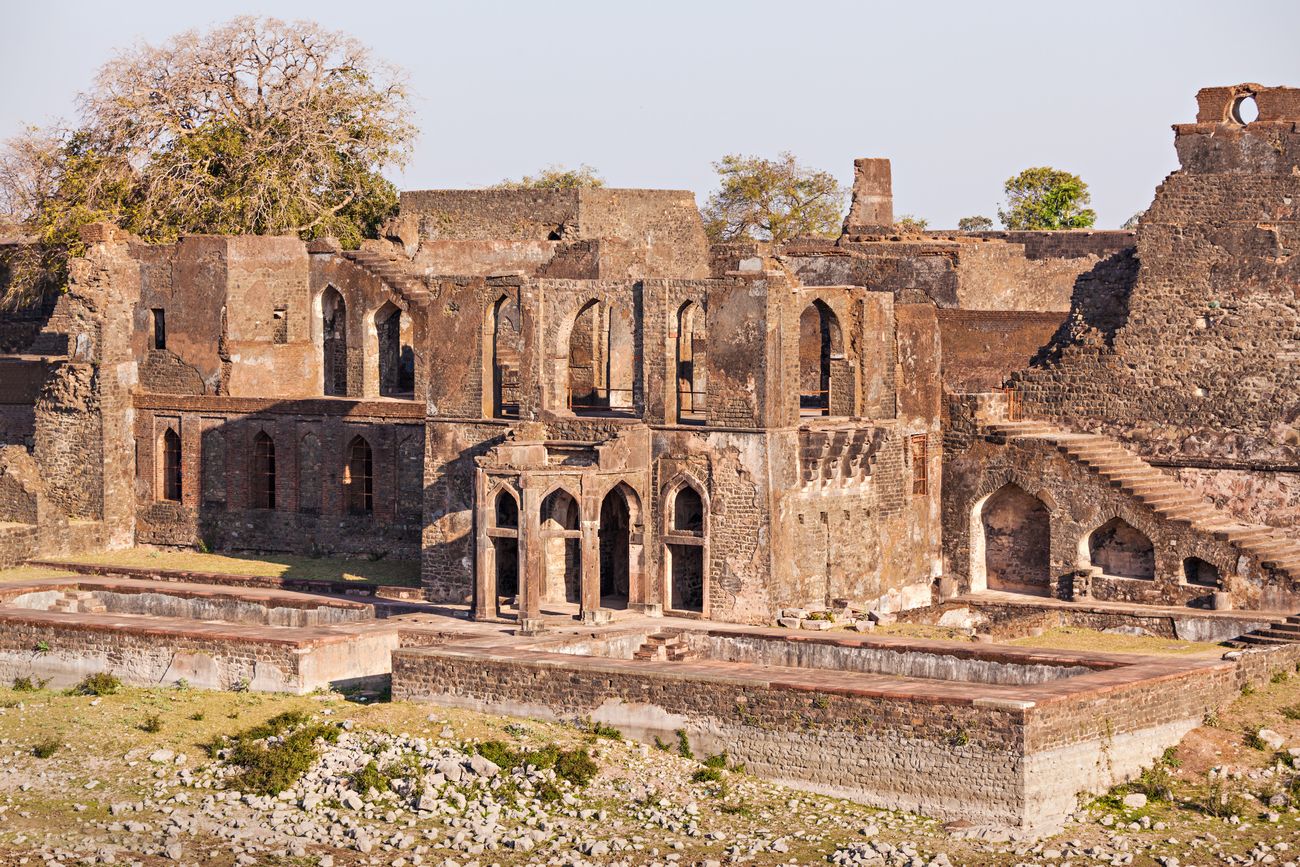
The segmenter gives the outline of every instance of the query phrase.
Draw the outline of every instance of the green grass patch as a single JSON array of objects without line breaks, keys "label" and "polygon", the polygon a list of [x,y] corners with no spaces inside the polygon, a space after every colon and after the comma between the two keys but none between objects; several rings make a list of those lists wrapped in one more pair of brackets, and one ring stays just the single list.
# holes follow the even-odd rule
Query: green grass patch
[{"label": "green grass patch", "polygon": [[61,741],[53,737],[49,737],[41,740],[34,745],[31,751],[36,758],[45,759],[52,757],[62,746]]},{"label": "green grass patch", "polygon": [[225,762],[242,770],[227,782],[230,787],[240,791],[263,795],[275,795],[292,785],[309,769],[319,756],[318,739],[331,743],[337,740],[340,729],[335,725],[311,722],[307,713],[295,710],[282,713],[235,736],[218,738],[204,747],[213,757],[224,750]]},{"label": "green grass patch", "polygon": [[69,691],[71,695],[94,696],[106,696],[113,695],[120,691],[123,685],[120,679],[111,673],[101,672],[87,676]]}]

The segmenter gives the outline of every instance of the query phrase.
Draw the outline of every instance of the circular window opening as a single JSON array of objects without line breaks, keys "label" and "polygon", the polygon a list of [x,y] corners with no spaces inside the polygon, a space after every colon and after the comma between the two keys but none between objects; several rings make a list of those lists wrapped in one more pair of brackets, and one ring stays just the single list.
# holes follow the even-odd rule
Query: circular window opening
[{"label": "circular window opening", "polygon": [[1255,99],[1253,95],[1246,95],[1236,99],[1233,105],[1232,111],[1233,119],[1237,122],[1244,125],[1253,122],[1258,118],[1259,112]]}]

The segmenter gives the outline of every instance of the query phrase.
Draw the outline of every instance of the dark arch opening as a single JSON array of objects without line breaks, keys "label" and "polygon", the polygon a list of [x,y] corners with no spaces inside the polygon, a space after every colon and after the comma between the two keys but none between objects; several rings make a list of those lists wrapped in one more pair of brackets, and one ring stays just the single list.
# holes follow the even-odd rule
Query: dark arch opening
[{"label": "dark arch opening", "polygon": [[1045,595],[1050,591],[1050,520],[1047,508],[1040,500],[1013,484],[1008,484],[992,495],[984,504],[981,517],[984,536],[987,589]]},{"label": "dark arch opening", "polygon": [[1122,519],[1116,517],[1099,527],[1090,534],[1088,543],[1091,563],[1102,570],[1103,575],[1126,578],[1149,580],[1155,578],[1155,558],[1153,545],[1147,537]]},{"label": "dark arch opening", "polygon": [[354,515],[364,515],[373,513],[373,458],[371,448],[363,437],[357,435],[350,443],[347,450],[347,458],[343,475],[344,499],[347,511]]},{"label": "dark arch opening", "polygon": [[678,491],[674,500],[673,522],[672,526],[674,531],[680,532],[699,533],[703,531],[703,503],[700,495],[693,487],[685,486]]},{"label": "dark arch opening", "polygon": [[181,442],[178,434],[173,428],[166,428],[161,437],[162,453],[162,469],[160,483],[161,499],[176,502],[181,502],[183,489],[182,479],[183,473]]},{"label": "dark arch opening", "polygon": [[1200,558],[1192,556],[1184,559],[1182,564],[1184,581],[1188,584],[1205,587],[1220,588],[1222,583],[1220,570],[1212,564]]},{"label": "dark arch opening", "polygon": [[338,290],[331,286],[322,293],[321,306],[323,343],[323,393],[328,396],[345,396],[347,392],[347,318],[346,303]]},{"label": "dark arch opening", "polygon": [[382,396],[405,398],[414,398],[415,378],[415,366],[414,351],[411,344],[410,323],[409,317],[404,315],[400,309],[389,301],[375,313],[375,320],[378,348],[378,361],[379,391]]},{"label": "dark arch opening", "polygon": [[805,308],[800,317],[799,328],[800,411],[802,415],[830,415],[832,404],[832,361],[842,354],[839,322],[832,310],[822,300],[815,300]]},{"label": "dark arch opening", "polygon": [[[494,551],[496,596],[501,597],[516,597],[519,592],[518,536],[510,537],[497,536],[492,539]],[[519,513],[518,504],[510,492],[503,490],[498,493],[494,506],[495,522],[497,529],[517,529],[519,525]]]},{"label": "dark arch opening", "polygon": [[274,509],[276,505],[276,470],[275,447],[272,438],[264,431],[259,431],[253,439],[252,460],[250,475],[250,504],[253,509]]},{"label": "dark arch opening", "polygon": [[599,530],[600,574],[600,606],[608,608],[626,608],[630,591],[631,517],[627,500],[621,491],[616,488],[607,494],[601,505]]},{"label": "dark arch opening", "polygon": [[676,357],[677,419],[679,423],[702,424],[706,418],[705,389],[703,364],[705,338],[701,313],[695,302],[687,302],[678,310],[677,323]]}]

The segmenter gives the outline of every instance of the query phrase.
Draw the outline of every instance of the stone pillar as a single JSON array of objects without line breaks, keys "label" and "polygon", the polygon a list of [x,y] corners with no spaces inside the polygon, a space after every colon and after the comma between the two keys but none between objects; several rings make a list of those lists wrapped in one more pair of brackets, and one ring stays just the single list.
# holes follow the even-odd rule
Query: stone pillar
[{"label": "stone pillar", "polygon": [[854,177],[850,210],[844,225],[844,231],[849,234],[868,234],[891,228],[894,222],[892,199],[892,176],[890,160],[882,158],[861,158],[854,161]]},{"label": "stone pillar", "polygon": [[584,623],[594,623],[600,620],[600,566],[599,521],[583,519],[581,523],[581,558],[582,568],[580,601],[581,599],[580,618]]},{"label": "stone pillar", "polygon": [[473,620],[489,620],[498,617],[496,602],[496,577],[495,546],[488,532],[488,510],[494,505],[487,503],[486,477],[480,471],[475,478],[475,566],[474,605],[472,614]]},{"label": "stone pillar", "polygon": [[518,607],[520,628],[522,634],[533,634],[542,630],[544,626],[540,613],[542,572],[544,568],[544,552],[541,538],[539,493],[530,480],[525,479],[523,484],[519,525],[520,574],[519,578],[520,592]]}]

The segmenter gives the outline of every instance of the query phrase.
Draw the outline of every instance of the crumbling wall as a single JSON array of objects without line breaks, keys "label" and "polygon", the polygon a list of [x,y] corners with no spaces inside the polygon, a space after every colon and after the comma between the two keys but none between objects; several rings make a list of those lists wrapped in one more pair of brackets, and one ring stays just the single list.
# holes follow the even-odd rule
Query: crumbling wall
[{"label": "crumbling wall", "polygon": [[[1183,166],[1165,180],[1141,222],[1136,242],[1140,270],[1125,303],[1099,309],[1076,297],[1071,327],[1082,339],[1056,347],[1038,365],[1015,376],[1024,414],[1071,428],[1109,433],[1146,457],[1170,466],[1198,468],[1184,477],[1204,483],[1204,493],[1221,496],[1234,486],[1230,477],[1214,481],[1215,472],[1295,473],[1300,461],[1300,367],[1290,362],[1300,324],[1300,307],[1291,290],[1300,280],[1300,170],[1300,114],[1294,89],[1245,85],[1201,91],[1198,123],[1175,125],[1176,146]],[[1248,494],[1223,501],[1248,520],[1276,521],[1280,515]],[[1245,126],[1234,118],[1233,104],[1252,93],[1260,106],[1259,119]],[[1270,499],[1285,499],[1290,485],[1261,479],[1258,484],[1272,488]]]}]

